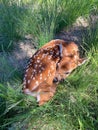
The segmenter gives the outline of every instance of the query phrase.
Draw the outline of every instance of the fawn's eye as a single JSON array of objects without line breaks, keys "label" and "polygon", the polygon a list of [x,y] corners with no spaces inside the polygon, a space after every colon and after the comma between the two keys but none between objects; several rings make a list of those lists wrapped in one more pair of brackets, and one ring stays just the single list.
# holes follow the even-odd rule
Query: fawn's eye
[{"label": "fawn's eye", "polygon": [[72,54],[70,54],[69,57],[72,58],[75,56]]},{"label": "fawn's eye", "polygon": [[60,67],[63,69],[67,68],[66,67],[66,64],[65,64]]},{"label": "fawn's eye", "polygon": [[70,74],[70,72],[65,72],[66,75]]}]

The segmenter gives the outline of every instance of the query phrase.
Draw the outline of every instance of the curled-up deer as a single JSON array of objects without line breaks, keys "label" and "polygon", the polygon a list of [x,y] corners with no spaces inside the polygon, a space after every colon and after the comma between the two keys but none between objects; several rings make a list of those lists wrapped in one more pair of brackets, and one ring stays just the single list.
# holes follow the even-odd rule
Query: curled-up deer
[{"label": "curled-up deer", "polygon": [[85,63],[86,59],[84,58],[80,58],[79,55],[79,50],[77,45],[73,42],[65,42],[64,40],[56,39],[57,40],[53,40],[47,43],[43,46],[31,57],[25,72],[23,83],[23,92],[26,94],[36,97],[39,104],[39,105],[43,105],[43,104],[51,99],[54,95],[56,91],[57,85],[59,82],[63,80],[70,75],[71,72],[79,66]]}]

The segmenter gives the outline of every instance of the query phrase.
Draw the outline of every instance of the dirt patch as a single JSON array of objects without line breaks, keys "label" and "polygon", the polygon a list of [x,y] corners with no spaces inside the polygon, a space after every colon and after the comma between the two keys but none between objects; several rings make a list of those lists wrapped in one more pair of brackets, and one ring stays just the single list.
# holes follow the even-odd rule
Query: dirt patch
[{"label": "dirt patch", "polygon": [[82,35],[85,30],[86,32],[87,27],[89,26],[89,22],[86,18],[82,17],[78,17],[80,18],[77,18],[75,24],[74,22],[73,26],[69,27],[69,29],[67,30],[63,29],[63,31],[61,31],[58,35],[57,33],[56,38],[62,39],[66,41],[73,41],[77,43],[79,45],[83,43],[81,43],[82,41],[82,36],[84,35]]},{"label": "dirt patch", "polygon": [[[33,55],[36,50],[35,44],[31,36],[29,36],[31,35],[27,36],[22,40],[20,40],[17,44],[16,42],[13,50],[13,51],[8,53],[4,52],[1,52],[0,54],[0,58],[1,56],[3,60],[5,57],[5,61],[11,66],[12,66],[17,69],[23,69],[24,68],[26,64],[28,59]],[[0,65],[1,67],[1,63]]]}]

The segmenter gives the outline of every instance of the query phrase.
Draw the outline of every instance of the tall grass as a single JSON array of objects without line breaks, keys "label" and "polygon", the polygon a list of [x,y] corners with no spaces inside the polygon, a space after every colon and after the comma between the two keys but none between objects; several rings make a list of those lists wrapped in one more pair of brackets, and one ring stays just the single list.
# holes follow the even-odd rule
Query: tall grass
[{"label": "tall grass", "polygon": [[37,9],[35,8],[33,15],[34,15],[33,20],[35,20],[34,25],[36,27],[35,30],[35,36],[37,36],[39,45],[39,47],[43,45],[45,43],[52,39],[53,39],[54,35],[58,32],[62,30],[63,28],[67,28],[72,25],[79,16],[84,15],[88,15],[90,13],[90,9],[94,3],[95,2],[89,1],[84,1],[86,0],[80,1],[82,0],[76,1],[77,0],[71,1],[72,0],[67,1],[63,0],[62,1],[56,0],[51,1],[49,0],[42,0],[38,3],[37,8]]},{"label": "tall grass", "polygon": [[47,129],[54,129],[58,130],[62,129],[67,130],[79,130],[77,129],[84,130],[88,129],[91,130],[97,130],[98,122],[98,114],[97,116],[98,110],[98,80],[97,82],[98,76],[98,71],[97,67],[98,63],[98,47],[97,50],[92,49],[88,52],[88,56],[89,60],[86,64],[79,68],[71,75],[66,79],[64,83],[58,86],[57,92],[53,99],[49,102],[44,105],[45,106],[38,107],[36,102],[34,98],[33,97],[24,95],[21,91],[21,87],[23,87],[18,84],[19,81],[14,81],[12,82],[16,82],[12,88],[12,85],[8,84],[6,86],[2,84],[0,86],[0,96],[2,100],[0,100],[1,104],[0,110],[1,114],[1,129],[5,128],[6,127],[18,129],[26,128],[27,129],[34,129],[34,128],[42,130]]},{"label": "tall grass", "polygon": [[0,3],[0,50],[4,49],[5,50],[10,50],[13,46],[15,40],[19,39],[25,35],[29,33],[31,33],[35,38],[39,44],[39,48],[43,43],[47,42],[53,38],[56,32],[57,32],[63,29],[64,28],[66,28],[75,22],[76,18],[82,15],[88,15],[91,10],[92,6],[96,7],[95,6],[95,5],[97,2],[90,0],[88,1],[84,0],[80,1],[82,0],[75,1],[77,0],[68,0],[70,1],[64,0],[61,1],[57,0],[52,0],[54,1],[48,0],[38,0],[34,2],[33,0],[25,0],[19,1],[13,0],[15,1],[9,0],[1,0]]},{"label": "tall grass", "polygon": [[29,21],[28,17],[30,17],[31,13],[30,15],[29,9],[25,6],[23,2],[19,3],[18,1],[7,0],[9,1],[3,0],[1,1],[0,2],[0,50],[3,51],[1,50],[5,50],[7,51],[12,49],[13,47],[14,41],[19,39],[25,35],[28,31]]},{"label": "tall grass", "polygon": [[[97,35],[98,31],[98,21],[97,20],[93,21],[91,20],[93,19],[89,18],[89,27],[86,29],[87,30],[82,33],[83,40],[82,38],[83,45],[86,49],[87,51],[93,48],[94,49],[98,47],[98,44],[96,44],[98,41],[98,33]],[[92,21],[92,22],[91,23],[91,21]]]}]

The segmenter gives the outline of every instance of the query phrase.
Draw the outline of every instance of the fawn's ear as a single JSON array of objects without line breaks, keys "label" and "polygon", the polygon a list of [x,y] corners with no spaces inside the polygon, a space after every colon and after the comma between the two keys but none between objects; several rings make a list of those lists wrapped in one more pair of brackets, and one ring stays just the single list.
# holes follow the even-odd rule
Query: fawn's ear
[{"label": "fawn's ear", "polygon": [[86,58],[80,58],[78,61],[78,66],[80,66],[85,63],[88,59]]},{"label": "fawn's ear", "polygon": [[60,61],[61,59],[63,54],[62,53],[63,49],[62,44],[61,42],[60,44],[58,44],[51,48],[50,48],[49,52],[50,50],[50,54],[52,51],[52,58],[55,60],[59,58]]}]

